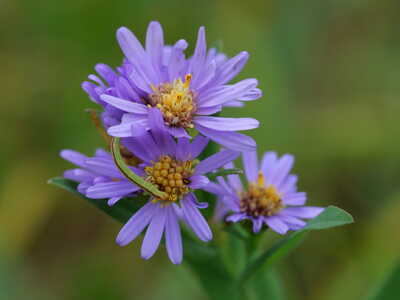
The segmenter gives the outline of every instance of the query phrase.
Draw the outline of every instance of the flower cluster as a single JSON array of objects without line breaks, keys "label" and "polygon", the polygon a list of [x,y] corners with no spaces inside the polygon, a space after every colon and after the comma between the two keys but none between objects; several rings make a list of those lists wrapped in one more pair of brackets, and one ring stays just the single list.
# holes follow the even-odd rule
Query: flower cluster
[{"label": "flower cluster", "polygon": [[[183,254],[180,222],[184,223],[204,242],[212,240],[212,231],[200,210],[208,206],[208,202],[198,202],[194,192],[199,189],[215,194],[218,199],[216,209],[217,218],[235,223],[247,219],[253,221],[253,232],[259,232],[263,224],[281,234],[302,228],[306,223],[301,219],[313,218],[321,212],[321,208],[304,206],[306,199],[305,193],[296,192],[297,175],[289,175],[294,159],[288,154],[280,158],[273,152],[267,152],[259,167],[257,161],[256,143],[252,138],[237,132],[257,128],[260,122],[251,118],[231,118],[219,117],[218,113],[226,106],[242,107],[245,102],[255,100],[262,96],[256,79],[247,79],[234,83],[229,82],[241,71],[248,59],[248,52],[242,52],[230,59],[213,48],[207,49],[204,27],[199,28],[196,45],[192,56],[186,57],[187,42],[181,39],[172,45],[164,44],[163,30],[158,22],[151,22],[148,28],[144,48],[132,32],[123,27],[117,31],[117,39],[124,55],[123,64],[114,70],[105,64],[98,64],[95,68],[99,76],[93,75],[81,85],[91,100],[102,106],[101,122],[110,137],[121,140],[120,150],[125,166],[138,177],[131,178],[122,171],[113,153],[98,149],[92,158],[71,150],[63,150],[60,156],[79,167],[64,172],[64,177],[79,183],[78,191],[91,199],[108,199],[108,205],[113,206],[122,198],[135,198],[138,194],[148,195],[148,202],[136,212],[123,227],[117,237],[117,243],[122,246],[127,245],[146,229],[141,250],[142,257],[148,259],[154,254],[164,236],[167,252],[171,261],[176,264],[181,263]],[[215,182],[208,180],[218,168],[233,168],[233,160],[243,155],[247,185],[242,184],[237,174],[217,177]],[[223,147],[219,152],[204,157],[203,151],[211,140]]]}]

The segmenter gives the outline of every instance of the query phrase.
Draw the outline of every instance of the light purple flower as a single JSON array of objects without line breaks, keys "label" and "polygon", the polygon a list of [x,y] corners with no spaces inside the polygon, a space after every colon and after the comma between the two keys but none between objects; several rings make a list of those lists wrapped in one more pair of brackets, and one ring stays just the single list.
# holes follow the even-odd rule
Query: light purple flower
[{"label": "light purple flower", "polygon": [[242,102],[255,100],[261,97],[261,92],[257,87],[257,79],[246,79],[233,84],[228,84],[243,68],[248,58],[248,52],[242,52],[232,58],[228,59],[214,49],[207,50],[204,26],[200,28],[194,53],[191,57],[186,58],[184,52],[187,47],[187,42],[181,39],[171,46],[165,45],[161,25],[157,22],[151,22],[147,31],[145,47],[143,47],[132,32],[122,26],[117,32],[117,38],[120,46],[126,58],[122,66],[115,71],[103,64],[96,65],[96,70],[104,80],[92,74],[88,78],[95,82],[84,82],[82,87],[88,93],[92,100],[104,106],[103,121],[110,135],[118,137],[128,137],[134,135],[140,135],[142,131],[150,129],[148,121],[150,109],[155,108],[161,110],[166,129],[175,137],[189,137],[187,130],[191,128],[197,129],[200,133],[214,141],[228,148],[240,151],[254,150],[256,145],[253,139],[236,131],[253,129],[259,126],[259,122],[252,118],[226,118],[210,116],[220,111],[225,106],[241,106]]},{"label": "light purple flower", "polygon": [[[140,188],[124,177],[116,166],[110,154],[102,149],[98,149],[95,153],[94,157],[88,157],[80,153],[73,150],[64,150],[60,152],[61,157],[79,167],[79,168],[68,170],[64,172],[64,177],[75,181],[79,183],[77,190],[88,197],[95,199],[103,199],[108,198],[108,204],[111,206],[124,197],[129,197],[140,191]],[[131,170],[139,174],[144,175],[144,171],[142,169],[130,166]]]},{"label": "light purple flower", "polygon": [[[163,234],[165,234],[166,248],[171,261],[176,265],[182,262],[182,245],[179,220],[183,220],[201,240],[206,242],[212,239],[212,233],[206,221],[198,209],[207,207],[207,203],[199,203],[193,191],[197,189],[203,189],[208,185],[209,181],[205,174],[223,166],[238,157],[240,153],[232,150],[223,150],[199,162],[196,159],[208,143],[208,139],[199,135],[191,141],[187,138],[178,138],[177,141],[163,129],[164,123],[159,109],[150,110],[149,122],[154,130],[145,133],[139,137],[134,137],[124,140],[124,146],[143,162],[139,166],[130,168],[136,173],[155,185],[167,195],[162,199],[151,197],[146,205],[136,212],[123,227],[118,235],[116,240],[119,245],[124,246],[130,243],[148,226],[141,249],[141,256],[146,259],[152,257],[159,245]],[[67,159],[80,167],[80,169],[66,171],[64,177],[80,182],[79,191],[92,199],[109,198],[109,204],[112,205],[122,198],[140,190],[137,186],[122,176],[117,169],[109,154],[99,150],[94,158],[90,158],[70,150],[64,150],[61,154],[63,158]]]},{"label": "light purple flower", "polygon": [[[294,161],[293,155],[286,154],[279,158],[275,152],[266,152],[260,165],[258,162],[256,152],[247,152],[243,154],[243,161],[245,176],[248,182],[247,188],[243,185],[238,175],[228,175],[226,180],[220,176],[218,179],[219,184],[211,183],[208,185],[207,190],[214,193],[219,194],[219,208],[217,213],[218,217],[227,216],[226,220],[230,222],[238,222],[246,219],[253,221],[253,232],[258,233],[264,224],[279,234],[284,234],[289,230],[298,230],[305,226],[306,222],[301,219],[313,218],[320,214],[324,209],[319,207],[304,206],[307,198],[306,193],[297,191],[297,176],[290,174]],[[234,166],[232,164],[227,164],[228,169]]]}]

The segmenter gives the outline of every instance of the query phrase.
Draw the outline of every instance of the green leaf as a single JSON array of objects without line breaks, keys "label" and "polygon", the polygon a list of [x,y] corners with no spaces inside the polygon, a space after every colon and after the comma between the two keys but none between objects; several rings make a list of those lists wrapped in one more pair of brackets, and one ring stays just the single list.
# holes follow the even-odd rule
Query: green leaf
[{"label": "green leaf", "polygon": [[229,299],[236,300],[239,294],[234,285],[234,280],[228,272],[222,262],[221,258],[216,250],[215,246],[210,246],[202,244],[198,244],[185,236],[184,241],[184,262],[189,265],[191,270],[196,276],[206,292],[212,300]]},{"label": "green leaf", "polygon": [[266,270],[262,272],[259,272],[250,280],[246,286],[247,293],[250,297],[250,299],[257,300],[266,300],[264,299],[279,300],[286,299],[283,287],[282,288],[282,283],[277,273],[273,270]]},{"label": "green leaf", "polygon": [[224,227],[224,230],[232,235],[234,235],[238,238],[243,239],[241,240],[247,241],[251,236],[248,231],[247,231],[238,223],[231,223]]},{"label": "green leaf", "polygon": [[220,253],[222,259],[226,267],[226,268],[233,277],[237,277],[246,265],[247,261],[246,245],[248,241],[243,239],[234,234],[230,234],[224,233],[226,234],[221,235],[218,244],[218,249]]},{"label": "green leaf", "polygon": [[107,199],[91,199],[86,197],[82,194],[77,191],[77,187],[78,183],[74,181],[59,177],[49,179],[48,183],[57,186],[74,194],[84,199],[118,221],[122,223],[126,223],[129,219],[144,203],[148,197],[143,195],[140,195],[134,198],[125,198],[120,200],[115,204],[111,208],[107,203]]},{"label": "green leaf", "polygon": [[307,231],[325,229],[352,223],[353,219],[351,215],[345,211],[334,206],[329,206],[319,215],[315,218],[309,221],[309,223],[301,230],[296,231],[277,242],[277,243],[260,255],[251,261],[244,270],[238,279],[240,285],[244,284],[250,277],[262,267],[264,266],[273,264],[281,258],[285,256],[292,250],[298,246]]},{"label": "green leaf", "polygon": [[[209,294],[210,298],[215,300],[220,299],[224,299],[225,295],[230,294],[230,299],[234,300],[235,295],[231,286],[234,281],[230,276],[224,267],[218,254],[214,246],[203,243],[199,243],[183,228],[182,232],[184,247],[184,262],[190,266],[192,271],[196,274],[200,282]],[[148,201],[148,196],[143,195],[133,198],[126,198],[119,200],[113,207],[107,206],[107,199],[91,199],[86,197],[77,191],[77,187],[78,183],[68,179],[57,177],[49,180],[48,183],[52,184],[77,195],[87,201],[118,221],[124,224],[138,209],[144,205],[145,201]]]},{"label": "green leaf", "polygon": [[206,176],[211,180],[213,180],[220,176],[225,176],[235,174],[241,174],[244,172],[240,169],[236,168],[232,168],[230,169],[221,169],[216,172],[212,173],[208,173]]},{"label": "green leaf", "polygon": [[368,298],[370,300],[395,300],[399,299],[400,291],[400,262],[385,279],[383,283],[382,283],[376,288],[373,291]]},{"label": "green leaf", "polygon": [[111,150],[114,161],[118,168],[125,177],[144,190],[150,193],[156,197],[162,199],[166,197],[165,193],[157,189],[157,187],[136,174],[126,165],[124,160],[120,152],[120,138],[113,138],[112,141]]}]

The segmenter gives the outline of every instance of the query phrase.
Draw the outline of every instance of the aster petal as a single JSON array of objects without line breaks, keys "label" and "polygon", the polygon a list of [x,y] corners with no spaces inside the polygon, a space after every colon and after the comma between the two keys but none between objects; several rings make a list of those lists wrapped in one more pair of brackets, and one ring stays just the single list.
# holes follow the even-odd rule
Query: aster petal
[{"label": "aster petal", "polygon": [[124,111],[141,115],[147,115],[148,113],[148,108],[144,105],[118,98],[110,95],[104,94],[100,96],[101,100],[115,107]]},{"label": "aster petal", "polygon": [[187,48],[188,44],[185,40],[182,39],[175,43],[175,44],[171,49],[170,58],[168,64],[168,76],[169,81],[173,81],[179,77],[185,65],[185,57],[183,51]]},{"label": "aster petal", "polygon": [[222,197],[219,198],[220,201],[223,202],[227,209],[234,212],[240,212],[240,200],[238,196],[238,195],[227,194]]},{"label": "aster petal", "polygon": [[239,98],[238,99],[238,100],[243,101],[252,101],[257,99],[261,97],[262,95],[262,91],[258,88],[253,88],[255,89],[250,90],[245,94]]},{"label": "aster petal", "polygon": [[291,192],[295,192],[297,188],[296,185],[298,178],[298,176],[296,175],[289,175],[286,180],[285,180],[278,186],[277,187],[279,191],[282,195],[284,195]]},{"label": "aster petal", "polygon": [[196,115],[211,115],[221,111],[222,107],[221,105],[216,105],[218,106],[205,107],[201,107],[197,108],[196,113]]},{"label": "aster petal", "polygon": [[108,84],[112,85],[118,77],[114,70],[109,66],[105,64],[101,63],[97,64],[96,64],[95,68],[96,72],[106,80]]},{"label": "aster petal", "polygon": [[173,127],[169,126],[165,128],[170,134],[176,138],[190,138],[190,136],[186,131],[184,128],[180,127]]},{"label": "aster petal", "polygon": [[218,71],[218,75],[216,79],[214,84],[224,84],[228,82],[236,76],[243,68],[246,63],[247,63],[249,56],[248,52],[244,51],[243,51],[228,60],[219,67]]},{"label": "aster petal", "polygon": [[88,76],[88,80],[89,79],[95,82],[99,85],[103,87],[106,87],[104,83],[97,75],[91,74]]},{"label": "aster petal", "polygon": [[86,194],[86,190],[91,186],[93,185],[89,182],[83,182],[81,183],[77,186],[77,188],[78,192],[82,194]]},{"label": "aster petal", "polygon": [[206,93],[199,99],[199,107],[207,107],[211,106],[220,105],[232,100],[237,99],[247,94],[249,90],[253,89],[257,86],[258,82],[256,79],[246,79],[232,85],[226,86],[215,91]]},{"label": "aster petal", "polygon": [[286,234],[289,229],[288,225],[279,218],[280,217],[275,216],[265,217],[264,221],[271,229],[280,234]]},{"label": "aster petal", "polygon": [[280,212],[282,215],[287,215],[295,217],[307,219],[311,219],[319,215],[324,209],[325,208],[319,207],[305,206],[303,207],[288,207],[284,209]]},{"label": "aster petal", "polygon": [[167,252],[170,259],[174,264],[180,264],[182,261],[182,242],[180,228],[178,222],[178,217],[175,212],[172,206],[168,206],[165,208],[167,211],[167,217],[165,231],[165,236]]},{"label": "aster petal", "polygon": [[96,148],[95,155],[97,157],[102,157],[112,159],[111,154],[103,149],[99,148],[97,150]]},{"label": "aster petal", "polygon": [[226,164],[227,163],[237,158],[240,154],[240,152],[231,150],[223,150],[215,154],[200,162],[196,167],[194,174],[197,175],[201,175],[209,172],[219,168]]},{"label": "aster petal", "polygon": [[94,158],[90,158],[86,159],[85,164],[86,169],[87,169],[100,175],[111,177],[121,178],[123,177],[122,175],[111,159],[102,157],[92,157]]},{"label": "aster petal", "polygon": [[302,192],[297,192],[295,193],[291,193],[283,196],[282,199],[283,203],[286,205],[288,205],[301,206],[305,204],[307,199],[306,193]]},{"label": "aster petal", "polygon": [[191,158],[190,147],[190,140],[187,138],[179,138],[177,141],[176,153],[175,155],[178,160],[183,161],[189,160]]},{"label": "aster petal", "polygon": [[226,215],[228,214],[229,210],[222,201],[217,201],[215,206],[213,219],[215,223],[216,222],[220,222],[223,221]]},{"label": "aster petal", "polygon": [[189,193],[181,202],[182,210],[186,223],[191,227],[194,232],[201,240],[206,242],[212,240],[212,233],[207,222],[197,208],[194,203],[195,197],[193,193]]},{"label": "aster petal", "polygon": [[157,69],[161,66],[162,62],[162,58],[164,43],[163,31],[161,26],[159,22],[151,21],[148,27],[146,38],[146,51],[149,56],[154,68]]},{"label": "aster petal", "polygon": [[222,131],[215,130],[207,128],[197,124],[196,127],[200,133],[226,148],[233,149],[244,152],[245,151],[254,151],[256,148],[256,144],[254,140],[250,137],[236,132]]},{"label": "aster petal", "polygon": [[93,183],[94,184],[102,183],[107,182],[111,181],[110,180],[109,177],[105,176],[98,176],[94,178]]},{"label": "aster petal", "polygon": [[152,81],[151,83],[148,78],[143,78],[141,74],[138,69],[139,68],[133,68],[127,76],[130,81],[136,86],[139,91],[139,93],[148,94],[152,93],[153,92],[151,88]]},{"label": "aster petal", "polygon": [[124,197],[119,196],[117,197],[113,197],[108,200],[107,203],[110,207],[114,205],[116,203],[121,199]]},{"label": "aster petal", "polygon": [[258,176],[258,164],[257,151],[247,151],[242,154],[244,170],[248,181],[250,182],[254,182],[257,180]]},{"label": "aster petal", "polygon": [[68,179],[73,180],[78,182],[89,181],[93,179],[95,175],[92,173],[88,171],[81,169],[72,169],[64,172],[63,177]]},{"label": "aster petal", "polygon": [[123,227],[117,236],[116,241],[120,246],[124,246],[128,244],[138,236],[149,223],[152,217],[156,210],[157,206],[151,202],[149,202],[145,205],[134,214]]},{"label": "aster petal", "polygon": [[193,122],[207,128],[216,130],[229,131],[236,131],[253,129],[258,127],[259,123],[256,119],[250,118],[229,118],[219,117],[201,116],[197,116],[193,118]]},{"label": "aster petal", "polygon": [[141,136],[144,132],[146,128],[147,126],[148,128],[148,120],[146,116],[142,116],[136,115],[136,117],[137,117],[135,121],[127,122],[122,122],[121,124],[110,127],[107,131],[108,134],[115,137],[122,137]]},{"label": "aster petal", "polygon": [[194,159],[200,155],[208,144],[209,140],[209,139],[201,135],[197,135],[193,140],[191,144],[190,145],[190,150],[191,158]]},{"label": "aster petal", "polygon": [[288,225],[290,229],[294,230],[298,230],[304,227],[307,224],[304,221],[295,217],[286,215],[279,215],[279,216],[281,219],[283,221]]},{"label": "aster petal", "polygon": [[264,220],[263,219],[259,217],[259,218],[253,220],[253,232],[255,233],[259,233],[260,229],[261,230],[263,223]]},{"label": "aster petal", "polygon": [[151,162],[149,161],[156,160],[161,154],[160,149],[154,141],[153,137],[149,132],[145,132],[144,134],[139,137],[135,137],[129,138],[122,140],[125,147],[127,147],[130,152],[137,157],[146,162]]},{"label": "aster petal", "polygon": [[288,175],[293,166],[294,161],[294,157],[292,155],[286,154],[280,158],[272,172],[270,174],[268,182],[275,185],[275,186],[279,186],[282,182]]},{"label": "aster petal", "polygon": [[192,57],[190,61],[189,69],[189,73],[193,73],[194,77],[199,76],[204,65],[204,64],[206,57],[206,50],[207,52],[205,33],[205,29],[202,25],[199,29],[198,34],[196,45],[193,56]]},{"label": "aster petal", "polygon": [[117,38],[121,48],[128,60],[130,60],[134,64],[137,60],[142,59],[146,56],[146,54],[141,44],[137,39],[135,35],[128,29],[124,27],[122,27],[117,30]]},{"label": "aster petal", "polygon": [[274,168],[277,161],[277,154],[274,152],[266,152],[263,157],[261,165],[261,169],[264,175],[264,177],[269,178],[269,177],[271,174],[271,172]]},{"label": "aster petal", "polygon": [[202,187],[202,190],[204,190],[210,193],[215,194],[219,196],[223,196],[226,192],[221,186],[213,182],[209,182],[206,186]]},{"label": "aster petal", "polygon": [[98,103],[99,103],[100,99],[98,94],[95,89],[96,87],[96,85],[91,82],[85,81],[81,84],[81,88],[89,95],[89,97],[93,102]]},{"label": "aster petal", "polygon": [[[239,175],[235,174],[230,174],[232,175],[227,175],[227,179],[230,186],[236,191],[241,191],[243,188],[242,182],[241,181]],[[231,162],[225,165],[226,170],[227,169],[230,169],[235,168],[234,163]]]},{"label": "aster petal", "polygon": [[78,152],[73,150],[65,149],[60,152],[60,156],[64,159],[74,164],[75,165],[82,167],[85,167],[85,162],[87,158],[88,157]]},{"label": "aster petal", "polygon": [[226,107],[244,107],[244,103],[242,103],[242,102],[238,100],[233,100],[235,101],[229,101],[224,103],[223,106]]},{"label": "aster petal", "polygon": [[235,213],[231,215],[226,218],[226,221],[230,222],[234,222],[235,223],[243,220],[247,218],[246,214],[242,213]]},{"label": "aster petal", "polygon": [[164,231],[166,220],[167,212],[165,208],[161,207],[161,204],[156,204],[157,206],[153,215],[151,221],[144,237],[141,249],[141,258],[148,259],[152,257],[156,251],[159,245]]},{"label": "aster petal", "polygon": [[190,178],[191,183],[189,185],[190,188],[195,189],[201,189],[206,186],[210,182],[208,178],[205,176],[199,175],[195,175]]},{"label": "aster petal", "polygon": [[96,184],[88,188],[86,192],[86,196],[93,199],[101,199],[115,197],[119,196],[123,196],[139,190],[141,189],[132,183],[128,181],[120,181],[116,182],[112,181],[110,182],[105,182]]},{"label": "aster petal", "polygon": [[176,149],[176,144],[172,137],[168,133],[165,127],[164,122],[161,111],[157,108],[153,108],[149,110],[149,125],[152,131],[156,143],[162,150],[163,148],[163,153],[171,155],[175,155]]},{"label": "aster petal", "polygon": [[122,27],[117,30],[117,39],[121,48],[128,60],[135,64],[136,68],[134,69],[141,78],[149,85],[152,83],[158,83],[159,78],[155,72],[153,66],[148,62],[150,62],[149,58],[147,54],[144,50],[141,44],[137,39],[135,35],[128,29],[124,27]]},{"label": "aster petal", "polygon": [[197,198],[195,197],[194,196],[193,201],[196,207],[200,209],[204,209],[208,207],[209,206],[207,202],[199,202]]},{"label": "aster petal", "polygon": [[199,91],[209,83],[211,82],[215,83],[213,81],[217,67],[215,60],[208,63],[209,64],[206,63],[202,73],[201,76],[196,76],[192,82],[191,81],[191,85],[192,89]]}]

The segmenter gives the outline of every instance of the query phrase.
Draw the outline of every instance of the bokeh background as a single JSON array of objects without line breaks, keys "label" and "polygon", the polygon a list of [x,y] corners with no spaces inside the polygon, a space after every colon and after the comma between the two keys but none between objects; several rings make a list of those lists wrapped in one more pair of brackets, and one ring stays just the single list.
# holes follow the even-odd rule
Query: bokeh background
[{"label": "bokeh background", "polygon": [[208,43],[218,42],[229,56],[243,50],[249,51],[252,57],[240,77],[257,77],[265,97],[240,109],[228,109],[223,115],[250,116],[262,120],[262,127],[249,133],[257,139],[261,151],[274,149],[282,153],[291,152],[297,156],[295,171],[301,175],[300,187],[307,191],[312,205],[337,205],[352,213],[357,221],[354,225],[310,234],[306,242],[277,267],[289,299],[304,300],[361,300],[390,273],[400,257],[399,119],[400,73],[400,2],[396,0],[333,0],[249,1],[141,0],[117,1],[95,0],[66,1],[0,0],[0,80],[1,84],[0,123],[0,299],[94,299],[98,300],[151,299],[205,299],[205,294],[184,266],[177,267],[170,264],[164,252],[159,250],[154,259],[145,262],[139,258],[139,242],[124,248],[118,247],[113,240],[121,226],[77,197],[46,184],[48,178],[59,175],[70,165],[59,158],[59,149],[70,148],[89,154],[102,143],[83,109],[94,106],[79,86],[99,61],[115,66],[121,63],[121,53],[115,40],[115,30],[122,25],[129,26],[142,40],[149,20],[158,20],[162,23],[168,43],[184,37],[193,45],[198,26],[206,25]]}]

